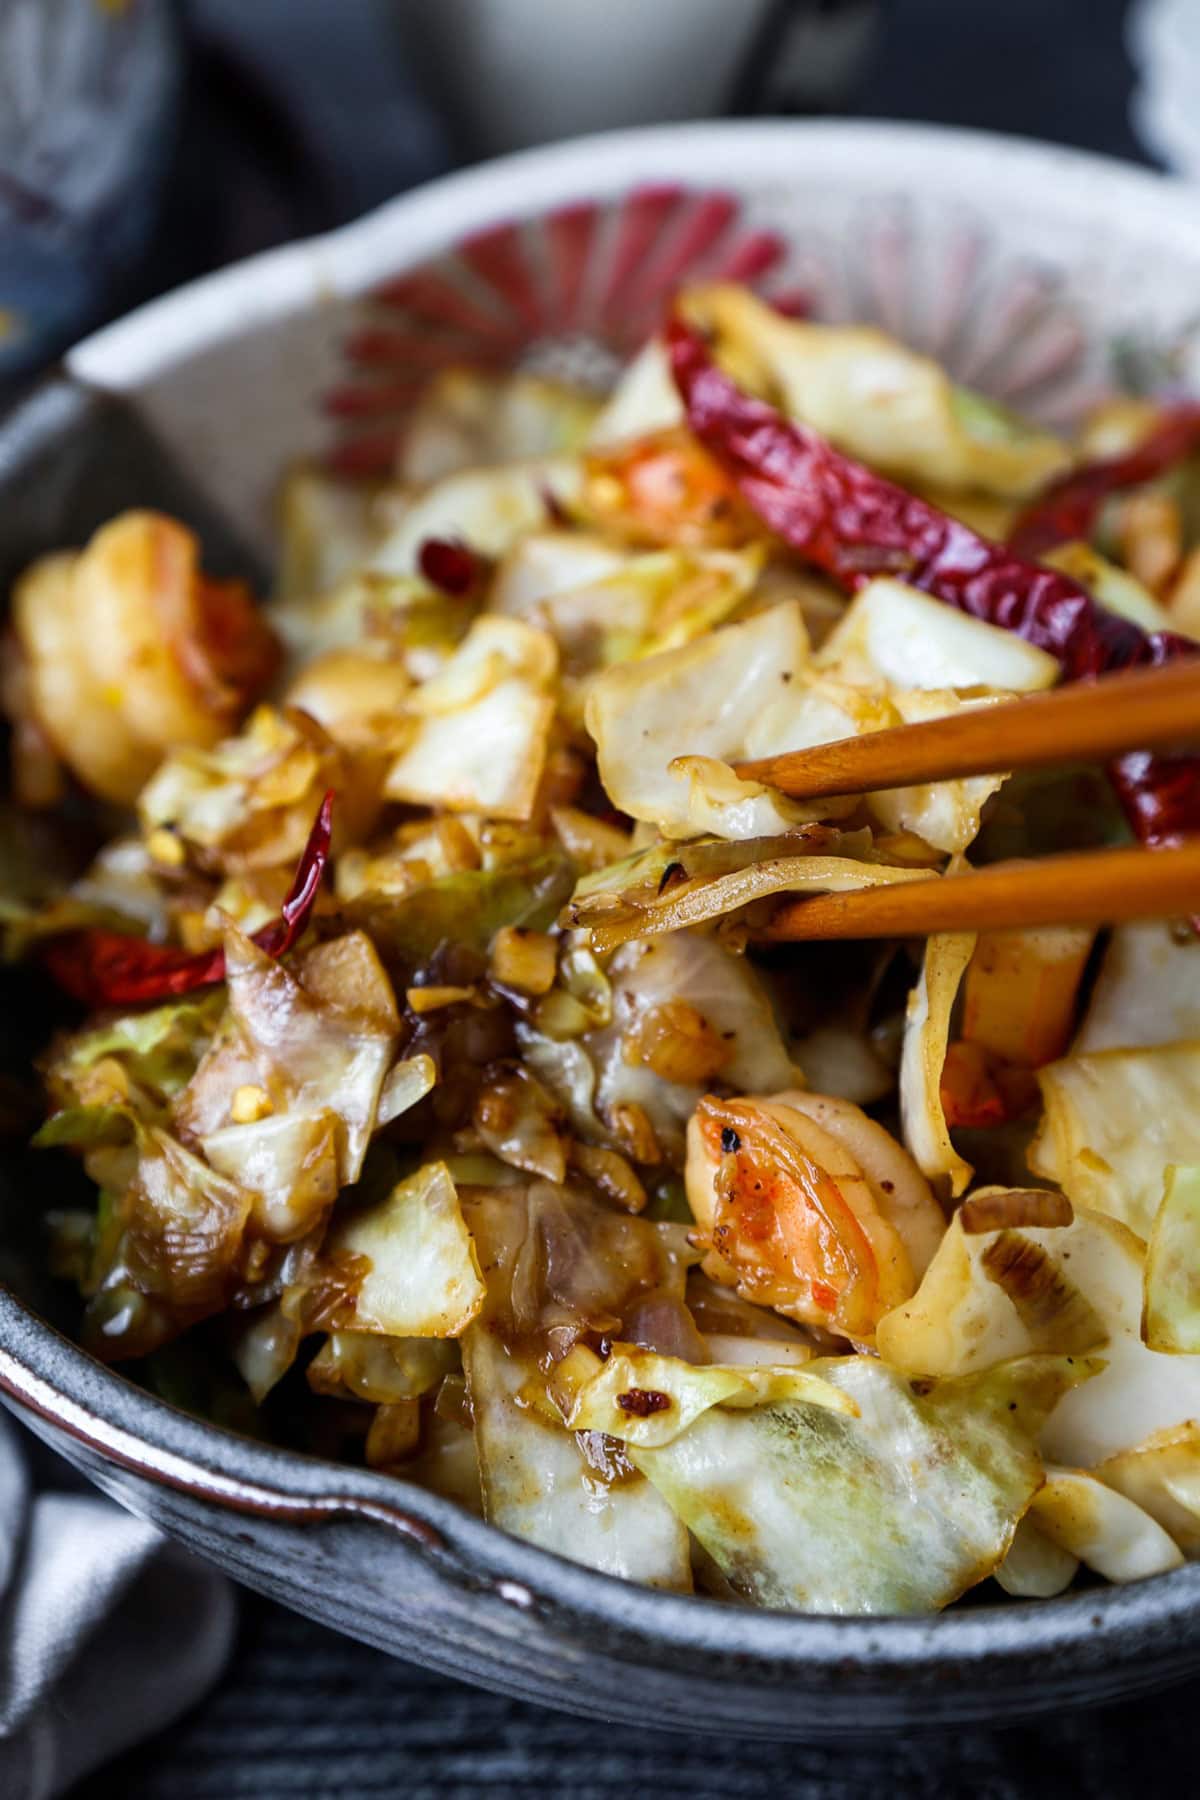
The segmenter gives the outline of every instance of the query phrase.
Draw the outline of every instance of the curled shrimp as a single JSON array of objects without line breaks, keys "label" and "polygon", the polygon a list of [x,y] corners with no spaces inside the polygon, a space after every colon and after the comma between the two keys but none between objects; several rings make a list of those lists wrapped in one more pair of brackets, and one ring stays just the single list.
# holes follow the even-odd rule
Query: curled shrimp
[{"label": "curled shrimp", "polygon": [[673,546],[719,547],[740,544],[762,532],[747,512],[729,476],[688,432],[671,428],[588,456],[582,507],[600,526],[637,542]]},{"label": "curled shrimp", "polygon": [[879,1317],[913,1293],[917,1281],[901,1217],[889,1219],[880,1203],[883,1195],[841,1138],[826,1126],[838,1122],[833,1112],[825,1124],[786,1102],[790,1098],[721,1100],[710,1096],[701,1101],[688,1129],[687,1195],[708,1249],[704,1272],[736,1289],[743,1298],[772,1307],[800,1323],[833,1330],[860,1343],[870,1343]]},{"label": "curled shrimp", "polygon": [[243,583],[211,581],[200,572],[198,541],[183,526],[159,513],[128,511],[98,531],[80,554],[59,553],[39,560],[17,582],[13,602],[13,630],[23,678],[9,690],[19,696],[17,724],[27,738],[37,733],[85,787],[106,800],[130,804],[167,750],[186,745],[208,747],[228,733],[276,668],[279,647]]}]

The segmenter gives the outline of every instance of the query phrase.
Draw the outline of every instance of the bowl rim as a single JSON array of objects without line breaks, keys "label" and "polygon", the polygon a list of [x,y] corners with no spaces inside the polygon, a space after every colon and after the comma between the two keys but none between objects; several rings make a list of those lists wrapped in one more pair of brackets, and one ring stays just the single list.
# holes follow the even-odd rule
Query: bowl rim
[{"label": "bowl rim", "polygon": [[1144,233],[1167,227],[1200,256],[1200,218],[1196,185],[1171,173],[1020,135],[882,120],[753,119],[663,125],[606,132],[516,152],[423,182],[341,227],[256,253],[158,296],[79,341],[64,357],[65,371],[86,385],[135,394],[183,359],[322,302],[354,297],[485,227],[531,216],[570,199],[604,197],[662,180],[735,188],[749,178],[780,185],[786,149],[802,146],[810,158],[825,156],[862,174],[864,199],[901,185],[918,193],[924,180],[977,206],[1026,206],[1033,190],[1042,209],[1075,220],[1085,196],[1108,217],[1130,208]]},{"label": "bowl rim", "polygon": [[[405,1481],[253,1441],[172,1406],[88,1355],[0,1282],[0,1395],[111,1464],[218,1506],[301,1524],[343,1515],[378,1522],[477,1585],[480,1570],[499,1597],[525,1609],[545,1598],[583,1621],[685,1652],[745,1657],[774,1666],[856,1667],[886,1677],[937,1657],[968,1671],[1046,1659],[1046,1665],[1094,1669],[1097,1640],[1137,1640],[1139,1655],[1200,1642],[1200,1564],[1131,1584],[1091,1589],[1037,1602],[1003,1601],[930,1617],[847,1617],[735,1608],[708,1597],[657,1592],[569,1561],[476,1518],[451,1502]],[[1034,183],[1043,209],[1074,217],[1085,199],[1109,213],[1131,207],[1144,234],[1167,227],[1200,255],[1200,215],[1194,186],[1176,176],[1034,139],[958,128],[884,121],[780,119],[668,125],[603,133],[519,152],[423,184],[331,232],[261,252],[155,298],[82,340],[63,359],[67,375],[84,386],[136,397],[186,358],[321,303],[354,295],[488,225],[532,215],[571,198],[604,196],[663,178],[733,188],[755,178],[780,183],[781,154],[795,147],[861,169],[864,199],[902,185],[918,192],[929,174],[982,209],[1021,203]],[[1020,1633],[1003,1629],[1019,1616]]]}]

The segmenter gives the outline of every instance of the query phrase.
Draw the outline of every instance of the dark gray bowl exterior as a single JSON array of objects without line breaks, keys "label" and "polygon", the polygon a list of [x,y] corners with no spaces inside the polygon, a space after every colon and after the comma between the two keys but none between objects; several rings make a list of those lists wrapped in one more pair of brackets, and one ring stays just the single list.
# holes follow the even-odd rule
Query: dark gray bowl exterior
[{"label": "dark gray bowl exterior", "polygon": [[[491,1528],[454,1505],[401,1481],[264,1446],[183,1414],[96,1362],[43,1320],[58,1313],[34,1243],[37,1213],[54,1195],[41,1163],[0,1155],[0,1396],[29,1426],[101,1488],[249,1586],[399,1657],[526,1699],[639,1727],[807,1739],[984,1720],[999,1722],[1146,1691],[1200,1670],[1200,1565],[1124,1588],[1096,1588],[1052,1602],[971,1606],[933,1619],[843,1619],[776,1614],[641,1589],[576,1566]],[[83,540],[94,526],[125,504],[157,504],[188,520],[202,535],[209,567],[254,573],[250,562],[204,501],[180,481],[129,410],[56,379],[0,427],[0,585],[42,549]],[[0,1048],[27,1061],[29,1036],[5,993],[0,999]]]},{"label": "dark gray bowl exterior", "polygon": [[262,1446],[182,1414],[102,1367],[35,1317],[11,1292],[0,1291],[0,1392],[26,1422],[105,1491],[254,1588],[390,1653],[512,1695],[627,1724],[783,1738],[818,1738],[983,1720],[998,1722],[1142,1692],[1200,1669],[1200,1566],[1124,1588],[1096,1589],[1052,1602],[977,1607],[929,1619],[845,1619],[764,1613],[703,1599],[653,1593],[583,1569],[484,1525],[449,1502],[393,1479]]}]

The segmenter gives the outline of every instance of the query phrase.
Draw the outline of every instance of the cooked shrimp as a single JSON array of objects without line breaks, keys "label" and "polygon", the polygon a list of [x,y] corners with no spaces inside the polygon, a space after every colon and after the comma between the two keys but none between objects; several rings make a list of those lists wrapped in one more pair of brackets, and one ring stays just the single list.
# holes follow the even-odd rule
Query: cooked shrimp
[{"label": "cooked shrimp", "polygon": [[227,733],[276,667],[277,644],[242,583],[209,581],[199,572],[197,539],[176,521],[151,512],[128,512],[98,531],[82,553],[46,556],[29,569],[15,587],[12,619],[24,667],[23,697],[30,719],[81,783],[108,801],[131,803],[167,749],[185,745],[210,746]]},{"label": "cooked shrimp", "polygon": [[841,1138],[781,1098],[722,1100],[706,1096],[689,1125],[686,1181],[689,1204],[708,1241],[705,1273],[734,1287],[745,1298],[770,1307],[799,1322],[831,1329],[862,1343],[869,1343],[880,1316],[915,1291],[914,1269],[902,1235],[878,1205],[876,1191]]},{"label": "cooked shrimp", "polygon": [[583,506],[601,525],[637,542],[675,546],[720,546],[743,543],[749,534],[747,515],[730,478],[697,442],[682,430],[667,430],[589,456]]},{"label": "cooked shrimp", "polygon": [[903,1241],[915,1279],[919,1281],[937,1250],[946,1231],[946,1217],[929,1184],[904,1146],[859,1106],[843,1098],[798,1090],[779,1094],[774,1099],[805,1115],[842,1144],[858,1165],[871,1188],[877,1208]]}]

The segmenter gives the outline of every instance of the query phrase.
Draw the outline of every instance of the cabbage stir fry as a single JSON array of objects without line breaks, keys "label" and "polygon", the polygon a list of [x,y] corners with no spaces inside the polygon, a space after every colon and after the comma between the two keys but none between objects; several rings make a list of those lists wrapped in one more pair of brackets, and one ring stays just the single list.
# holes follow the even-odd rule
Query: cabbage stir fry
[{"label": "cabbage stir fry", "polygon": [[14,597],[4,695],[12,727],[13,841],[29,842],[37,809],[93,819],[104,845],[73,879],[36,871],[0,902],[7,954],[39,962],[76,1007],[41,1059],[48,1113],[35,1142],[81,1159],[95,1197],[51,1213],[53,1268],[79,1285],[87,1346],[216,1421],[423,1484],[544,1548],[646,1584],[817,1613],[938,1610],[989,1577],[1022,1598],[1165,1571],[1200,1551],[1200,944],[1189,922],[933,936],[926,943],[762,944],[780,898],[921,879],[991,859],[1138,836],[1153,846],[1200,828],[1196,761],[1147,757],[1007,781],[1002,774],[801,804],[734,773],[737,762],[996,703],[1105,669],[1193,654],[1200,623],[1195,410],[1111,402],[1072,444],[1009,415],[879,332],[786,320],[735,287],[691,290],[604,401],[527,374],[439,376],[413,416],[393,481],[369,487],[303,467],[284,482],[279,592],[267,605],[206,577],[190,533],[162,516],[134,512],[24,574]]}]

